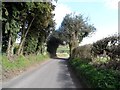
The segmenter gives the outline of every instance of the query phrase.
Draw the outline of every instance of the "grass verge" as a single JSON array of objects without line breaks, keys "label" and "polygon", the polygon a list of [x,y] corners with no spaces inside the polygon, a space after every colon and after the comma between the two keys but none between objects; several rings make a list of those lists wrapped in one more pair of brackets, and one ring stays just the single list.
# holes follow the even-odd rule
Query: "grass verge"
[{"label": "grass verge", "polygon": [[11,78],[15,76],[15,73],[17,75],[24,71],[26,69],[36,64],[40,64],[38,63],[45,61],[46,59],[47,61],[49,57],[47,56],[49,55],[36,55],[32,54],[27,56],[19,55],[21,56],[16,56],[12,59],[14,60],[7,60],[9,59],[5,56],[7,55],[2,54],[4,55],[0,56],[1,58],[2,56],[2,72],[3,76],[2,74],[3,78],[3,82],[6,78],[7,79]]},{"label": "grass verge", "polygon": [[46,60],[48,57],[47,55],[33,55],[25,56],[21,55],[15,58],[15,60],[8,60],[6,56],[4,54],[2,57],[2,68],[6,70],[10,70],[21,69],[25,68],[33,64]]},{"label": "grass verge", "polygon": [[77,74],[78,77],[82,77],[85,81],[86,79],[86,83],[89,85],[91,86],[89,87],[96,88],[115,88],[115,90],[119,90],[120,88],[120,73],[119,71],[115,71],[108,69],[98,69],[93,66],[90,64],[85,60],[77,59],[73,59],[75,60],[70,60],[69,62],[70,64],[73,68]]}]

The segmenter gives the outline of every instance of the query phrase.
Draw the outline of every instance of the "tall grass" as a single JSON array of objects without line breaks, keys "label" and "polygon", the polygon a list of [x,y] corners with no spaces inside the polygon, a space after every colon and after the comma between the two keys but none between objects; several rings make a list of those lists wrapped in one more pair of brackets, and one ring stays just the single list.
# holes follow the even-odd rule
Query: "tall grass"
[{"label": "tall grass", "polygon": [[7,60],[9,59],[5,56],[7,55],[2,55],[2,68],[5,70],[10,70],[23,69],[33,64],[46,60],[48,57],[48,55],[31,55],[25,56],[21,55],[16,57],[16,58],[13,59],[15,60]]}]

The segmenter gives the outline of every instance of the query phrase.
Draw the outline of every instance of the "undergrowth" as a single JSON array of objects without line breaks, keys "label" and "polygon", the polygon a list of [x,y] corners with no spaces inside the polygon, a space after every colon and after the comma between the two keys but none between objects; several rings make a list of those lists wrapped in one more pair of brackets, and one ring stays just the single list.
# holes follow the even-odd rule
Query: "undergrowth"
[{"label": "undergrowth", "polygon": [[46,60],[48,57],[47,55],[31,55],[33,54],[26,56],[21,55],[16,57],[12,60],[8,60],[7,56],[3,54],[1,57],[2,57],[2,69],[6,70],[10,70],[23,69],[33,64]]},{"label": "undergrowth", "polygon": [[85,82],[89,85],[91,86],[89,87],[96,88],[115,88],[116,90],[120,89],[120,72],[118,71],[113,70],[109,69],[104,69],[96,68],[90,64],[89,63],[87,60],[77,59],[72,59],[74,60],[70,60],[69,64],[70,62],[70,64],[76,72],[79,78],[80,77],[85,78],[83,79],[87,81]]}]

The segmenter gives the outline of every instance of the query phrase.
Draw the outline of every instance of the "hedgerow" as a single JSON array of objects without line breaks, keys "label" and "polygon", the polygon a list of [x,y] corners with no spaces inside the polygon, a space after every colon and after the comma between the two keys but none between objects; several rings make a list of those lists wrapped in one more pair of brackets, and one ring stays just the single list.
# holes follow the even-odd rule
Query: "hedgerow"
[{"label": "hedgerow", "polygon": [[111,88],[120,89],[120,72],[115,71],[111,70],[101,69],[96,68],[84,60],[80,59],[73,59],[75,60],[70,60],[70,62],[69,62],[72,67],[73,67],[76,72],[79,78],[80,77],[85,78],[83,79],[87,81],[86,82],[90,87],[95,88]]},{"label": "hedgerow", "polygon": [[78,76],[84,78],[84,80],[86,80],[89,85],[89,86],[97,88],[111,88],[120,89],[120,56],[120,45],[119,41],[120,35],[115,35],[113,36],[107,37],[100,40],[92,44],[82,46],[78,47],[73,50],[72,57],[70,59],[70,64],[74,69],[77,73]]}]

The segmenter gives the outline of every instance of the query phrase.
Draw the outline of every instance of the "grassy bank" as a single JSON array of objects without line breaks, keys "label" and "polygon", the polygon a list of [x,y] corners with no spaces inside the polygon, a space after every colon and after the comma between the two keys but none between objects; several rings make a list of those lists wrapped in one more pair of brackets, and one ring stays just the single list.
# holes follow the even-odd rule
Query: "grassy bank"
[{"label": "grassy bank", "polygon": [[25,56],[21,55],[19,56],[13,57],[13,60],[8,60],[6,56],[7,55],[2,55],[2,68],[5,70],[12,70],[19,69],[23,69],[33,64],[44,61],[45,60],[48,58],[48,55],[31,55]]},{"label": "grassy bank", "polygon": [[30,54],[32,55],[24,56],[23,55],[11,57],[13,59],[9,60],[8,59],[6,56],[7,55],[1,55],[0,57],[2,57],[1,61],[2,63],[2,80],[5,81],[18,75],[24,71],[28,69],[32,66],[37,65],[35,64],[40,64],[41,62],[45,62],[44,61],[49,59],[48,55],[36,55]]},{"label": "grassy bank", "polygon": [[82,77],[85,81],[87,84],[88,85],[93,88],[111,88],[120,89],[120,72],[118,71],[116,71],[108,69],[98,69],[93,66],[90,64],[89,63],[87,60],[77,59],[73,59],[75,60],[72,60],[69,62],[70,64],[73,68],[77,74],[77,76],[81,78]]}]

